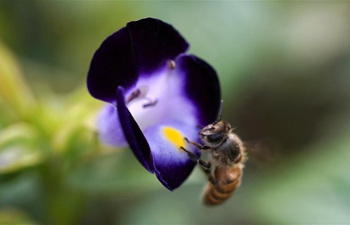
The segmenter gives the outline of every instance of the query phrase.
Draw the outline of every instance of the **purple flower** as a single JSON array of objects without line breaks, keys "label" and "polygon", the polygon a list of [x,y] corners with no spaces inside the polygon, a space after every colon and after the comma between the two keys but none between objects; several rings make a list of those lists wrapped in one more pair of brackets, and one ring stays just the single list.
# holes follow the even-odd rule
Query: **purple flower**
[{"label": "purple flower", "polygon": [[118,147],[129,145],[134,154],[139,161],[149,172],[154,173],[162,184],[170,190],[177,188],[189,176],[195,165],[184,151],[180,150],[181,146],[198,155],[200,154],[195,148],[184,141],[185,136],[191,140],[198,140],[199,125],[205,125],[214,121],[219,107],[220,99],[220,89],[217,76],[212,67],[202,60],[193,55],[185,53],[189,46],[182,36],[170,25],[154,18],[148,18],[130,23],[104,40],[92,58],[87,78],[87,87],[92,96],[107,103],[101,111],[98,117],[98,130],[101,141],[106,144]]}]

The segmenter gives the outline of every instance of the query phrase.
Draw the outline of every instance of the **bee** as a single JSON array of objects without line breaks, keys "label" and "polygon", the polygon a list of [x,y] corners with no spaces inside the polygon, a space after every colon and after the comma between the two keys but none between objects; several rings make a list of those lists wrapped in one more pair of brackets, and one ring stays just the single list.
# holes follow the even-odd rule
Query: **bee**
[{"label": "bee", "polygon": [[[202,201],[204,205],[219,205],[228,199],[240,185],[243,173],[244,165],[247,159],[246,149],[242,141],[237,135],[233,133],[234,128],[228,123],[222,120],[222,100],[221,102],[219,119],[200,130],[198,134],[203,144],[191,141],[185,138],[186,141],[194,146],[201,151],[210,151],[210,161],[204,161],[194,154],[182,147],[181,147],[188,155],[191,160],[198,163],[208,178],[208,182],[204,188],[202,195]],[[211,167],[212,163],[215,167],[214,172],[211,171]]]}]

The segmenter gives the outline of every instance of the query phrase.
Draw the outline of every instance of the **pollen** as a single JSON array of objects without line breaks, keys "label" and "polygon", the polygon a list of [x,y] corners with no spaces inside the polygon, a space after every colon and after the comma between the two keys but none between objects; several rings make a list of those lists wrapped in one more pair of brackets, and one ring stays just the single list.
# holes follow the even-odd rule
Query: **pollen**
[{"label": "pollen", "polygon": [[169,68],[171,69],[175,69],[176,68],[176,64],[175,61],[171,60],[169,60],[168,63]]},{"label": "pollen", "polygon": [[183,147],[185,147],[184,138],[180,132],[173,128],[169,127],[163,127],[162,130],[163,133],[167,140],[168,140],[178,149],[180,149],[181,145]]}]

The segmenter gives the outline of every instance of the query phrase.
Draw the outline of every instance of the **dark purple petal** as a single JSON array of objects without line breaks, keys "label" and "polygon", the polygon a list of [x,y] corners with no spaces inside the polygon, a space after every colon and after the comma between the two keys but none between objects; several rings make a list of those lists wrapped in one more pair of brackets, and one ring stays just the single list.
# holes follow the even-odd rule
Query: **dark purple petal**
[{"label": "dark purple petal", "polygon": [[132,50],[133,46],[128,30],[124,28],[109,36],[102,44],[93,56],[88,73],[87,80],[87,86],[89,91],[92,96],[103,101],[112,102],[115,100],[115,92],[119,85],[128,86],[135,82],[138,76],[137,66],[135,58]]},{"label": "dark purple petal", "polygon": [[157,19],[149,18],[141,20],[135,22],[131,22],[127,24],[131,36],[132,42],[134,44],[135,54],[137,58],[137,62],[139,67],[139,72],[146,73],[150,73],[154,71],[162,65],[169,59],[173,59],[179,54],[184,52],[188,49],[189,45],[184,39],[172,26],[161,21]]},{"label": "dark purple petal", "polygon": [[119,85],[127,89],[135,83],[140,75],[149,75],[165,64],[167,60],[176,58],[177,55],[186,51],[188,47],[188,43],[183,38],[172,26],[157,19],[149,18],[133,22],[128,23],[127,26],[114,33],[106,39],[95,53],[92,59],[88,73],[87,82],[88,89],[91,95],[98,99],[112,103],[115,99],[115,91]]},{"label": "dark purple petal", "polygon": [[121,125],[124,132],[125,137],[131,149],[136,157],[139,161],[149,172],[154,173],[153,157],[152,157],[149,145],[145,137],[131,114],[125,104],[124,94],[124,90],[122,87],[118,87],[117,92],[117,99],[116,97],[117,105],[117,109],[120,120]]},{"label": "dark purple petal", "polygon": [[164,164],[156,165],[155,173],[159,181],[167,188],[172,191],[173,190],[179,187],[188,177],[191,173],[196,163],[193,162],[189,160],[189,161],[183,164],[177,164],[179,165],[172,164],[168,165],[168,166]]},{"label": "dark purple petal", "polygon": [[217,75],[215,71],[211,66],[201,59],[193,55],[182,55],[177,59],[176,63],[180,70],[182,70],[186,75],[185,90],[189,98],[196,106],[198,110],[198,115],[195,115],[199,118],[200,124],[198,125],[206,125],[215,121],[217,117],[221,99],[220,95],[220,86]]}]

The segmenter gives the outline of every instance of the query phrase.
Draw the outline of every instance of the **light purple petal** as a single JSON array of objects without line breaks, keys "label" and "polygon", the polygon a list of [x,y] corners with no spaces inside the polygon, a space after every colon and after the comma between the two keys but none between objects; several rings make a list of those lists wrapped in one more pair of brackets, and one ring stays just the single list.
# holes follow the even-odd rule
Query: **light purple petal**
[{"label": "light purple petal", "polygon": [[[191,140],[198,140],[198,130],[193,125],[189,125],[178,121],[168,121],[146,129],[144,133],[147,140],[150,146],[154,161],[155,173],[161,183],[170,190],[172,190],[178,187],[187,179],[196,164],[191,161],[187,153],[179,148],[181,146],[175,144],[170,141],[169,136],[165,135],[165,129],[169,129],[176,132],[181,135],[182,141],[182,146],[198,155],[200,153],[195,148],[184,140],[185,137]],[[176,139],[175,135],[173,135],[172,139]]]},{"label": "light purple petal", "polygon": [[[147,127],[155,125],[165,120],[178,120],[188,124],[195,126],[199,125],[199,120],[196,116],[198,110],[192,100],[188,96],[186,92],[186,74],[180,68],[171,69],[168,67],[164,67],[150,76],[143,76],[141,75],[134,89],[125,92],[126,94],[126,98],[131,95],[132,91],[136,89],[147,89],[146,98],[138,99],[128,105],[128,107],[134,118],[142,130],[146,129]],[[144,108],[144,105],[151,101],[156,101],[157,103],[153,106]]]},{"label": "light purple petal", "polygon": [[119,119],[116,107],[110,104],[106,104],[101,110],[98,115],[97,118],[97,125],[99,137],[102,143],[106,144],[107,145],[118,147],[123,147],[128,145],[125,138]]}]

